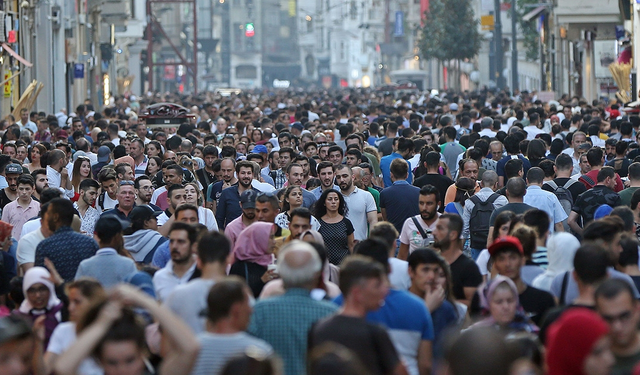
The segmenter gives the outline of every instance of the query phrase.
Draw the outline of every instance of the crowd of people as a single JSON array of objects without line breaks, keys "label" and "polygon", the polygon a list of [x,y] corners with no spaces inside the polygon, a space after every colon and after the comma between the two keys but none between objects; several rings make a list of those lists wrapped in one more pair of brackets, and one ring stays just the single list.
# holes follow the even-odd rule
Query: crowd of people
[{"label": "crowd of people", "polygon": [[[566,97],[545,104],[527,92],[397,93],[355,89],[343,91],[275,91],[218,95],[119,97],[99,109],[87,101],[70,114],[21,111],[19,120],[7,115],[0,123],[2,133],[0,163],[0,374],[262,374],[266,375],[335,374],[570,375],[640,374],[640,261],[640,116],[625,112],[617,103]],[[183,105],[189,114],[179,126],[148,126],[143,119],[148,107],[165,101]]]}]

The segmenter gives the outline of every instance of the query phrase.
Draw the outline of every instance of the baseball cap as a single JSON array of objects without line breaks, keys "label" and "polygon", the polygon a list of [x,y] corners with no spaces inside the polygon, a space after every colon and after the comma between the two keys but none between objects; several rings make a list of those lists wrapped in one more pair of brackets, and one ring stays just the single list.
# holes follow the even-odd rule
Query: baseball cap
[{"label": "baseball cap", "polygon": [[107,146],[102,146],[98,149],[97,158],[98,162],[106,162],[109,160],[109,156],[111,152],[110,148]]},{"label": "baseball cap", "polygon": [[242,194],[240,198],[240,202],[242,203],[242,208],[247,209],[251,208],[255,208],[255,204],[257,196],[256,192],[252,190],[247,190],[242,193]]},{"label": "baseball cap", "polygon": [[11,163],[5,167],[5,173],[8,174],[22,174],[23,172],[23,167],[16,163]]},{"label": "baseball cap", "polygon": [[74,163],[80,156],[86,156],[86,153],[83,151],[76,151],[73,155],[73,159]]},{"label": "baseball cap", "polygon": [[129,223],[120,219],[114,214],[109,214],[103,215],[97,220],[95,227],[95,231],[97,235],[104,234],[112,234],[121,232],[125,229],[129,227]]},{"label": "baseball cap", "polygon": [[252,153],[261,153],[268,154],[268,149],[263,145],[257,145],[253,148]]},{"label": "baseball cap", "polygon": [[292,129],[296,129],[301,131],[304,130],[304,126],[299,122],[294,122],[291,126]]},{"label": "baseball cap", "polygon": [[69,137],[68,132],[63,129],[61,129],[56,132],[56,137],[59,138],[67,138]]},{"label": "baseball cap", "polygon": [[132,222],[135,221],[145,221],[158,216],[163,213],[160,211],[155,211],[151,206],[147,205],[139,205],[134,207],[129,216],[129,218]]},{"label": "baseball cap", "polygon": [[449,107],[451,111],[457,111],[458,109],[458,104],[454,103],[451,103]]},{"label": "baseball cap", "polygon": [[497,252],[505,248],[515,248],[521,255],[525,255],[524,254],[523,248],[518,238],[511,236],[506,236],[496,240],[489,246],[488,250],[490,255],[493,256]]}]

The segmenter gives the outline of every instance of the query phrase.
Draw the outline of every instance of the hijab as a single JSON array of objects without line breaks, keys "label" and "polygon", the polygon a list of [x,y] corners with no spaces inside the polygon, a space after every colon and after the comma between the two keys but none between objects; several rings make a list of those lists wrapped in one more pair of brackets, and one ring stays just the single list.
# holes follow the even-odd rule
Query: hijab
[{"label": "hijab", "polygon": [[551,325],[548,330],[546,363],[548,368],[548,375],[583,375],[584,362],[591,352],[596,342],[608,333],[608,327],[604,320],[596,313],[586,308],[572,308],[563,313],[558,320]]},{"label": "hijab", "polygon": [[309,230],[302,232],[299,238],[302,239],[307,235],[311,235],[313,238],[313,242],[315,242],[324,245],[324,240],[322,236],[318,231],[314,230]]},{"label": "hijab", "polygon": [[263,222],[255,222],[243,230],[239,235],[236,241],[234,249],[234,253],[237,260],[255,263],[265,267],[272,263],[273,256],[269,250],[269,239],[272,231],[275,224]]},{"label": "hijab", "polygon": [[532,283],[533,287],[548,291],[550,290],[553,279],[559,274],[569,271],[573,268],[573,259],[577,250],[580,246],[579,240],[572,234],[565,232],[558,232],[548,238],[547,245],[548,266],[546,271],[535,278]]},{"label": "hijab", "polygon": [[[513,320],[506,328],[513,331],[533,332],[537,332],[538,328],[528,319],[525,312],[522,308],[519,302],[519,295],[516,284],[509,278],[501,275],[498,275],[480,287],[479,295],[480,299],[480,303],[483,310],[483,313],[488,314],[490,309],[489,304],[499,285],[505,283],[515,296],[517,301],[516,312]],[[493,326],[497,325],[495,320],[490,314],[487,318],[473,325],[473,327]]]},{"label": "hijab", "polygon": [[48,279],[52,276],[47,269],[43,267],[31,267],[25,274],[23,280],[23,285],[22,287],[25,298],[19,308],[20,313],[29,314],[33,308],[27,297],[27,290],[37,283],[41,283],[49,289],[50,295],[46,309],[49,310],[61,303],[56,294],[53,283]]}]

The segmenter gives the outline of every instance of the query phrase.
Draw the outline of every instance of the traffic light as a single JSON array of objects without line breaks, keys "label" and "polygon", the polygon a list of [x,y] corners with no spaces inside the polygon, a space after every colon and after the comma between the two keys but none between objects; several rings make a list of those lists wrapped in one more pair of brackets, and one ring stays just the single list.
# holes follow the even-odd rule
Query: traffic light
[{"label": "traffic light", "polygon": [[255,35],[255,31],[254,24],[252,23],[246,23],[245,28],[245,36],[248,37],[252,37]]}]

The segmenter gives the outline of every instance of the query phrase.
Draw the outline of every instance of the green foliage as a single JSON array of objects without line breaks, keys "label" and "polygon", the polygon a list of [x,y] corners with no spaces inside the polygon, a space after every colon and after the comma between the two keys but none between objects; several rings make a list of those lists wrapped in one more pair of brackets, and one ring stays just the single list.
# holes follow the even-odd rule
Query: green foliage
[{"label": "green foliage", "polygon": [[469,59],[476,56],[480,47],[480,36],[478,30],[478,20],[474,18],[474,12],[470,0],[430,0],[430,10],[426,14],[424,25],[421,29],[421,37],[418,45],[424,59],[435,59],[440,61]]},{"label": "green foliage", "polygon": [[537,30],[537,17],[527,22],[523,20],[523,16],[536,8],[534,7],[526,5],[538,4],[540,0],[517,0],[517,5],[516,10],[518,23],[520,27],[524,38],[523,43],[525,48],[527,60],[537,60],[539,52],[539,34]]}]

